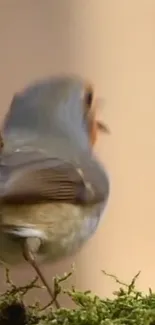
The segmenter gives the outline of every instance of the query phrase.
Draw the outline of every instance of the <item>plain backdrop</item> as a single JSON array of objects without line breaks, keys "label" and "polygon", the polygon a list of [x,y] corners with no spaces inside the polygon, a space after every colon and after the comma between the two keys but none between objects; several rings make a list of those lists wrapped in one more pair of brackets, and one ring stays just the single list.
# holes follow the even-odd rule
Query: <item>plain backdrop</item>
[{"label": "plain backdrop", "polygon": [[[96,233],[77,256],[62,263],[42,267],[49,281],[56,272],[60,274],[65,271],[69,271],[72,262],[76,262],[76,271],[70,282],[75,284],[80,289],[91,289],[102,296],[111,295],[116,286],[113,280],[102,275],[102,269],[114,274],[124,281],[129,281],[140,270],[142,271],[137,286],[146,292],[150,285],[155,290],[155,259],[154,255],[155,245],[155,90],[155,0],[49,0],[0,0],[0,114],[1,122],[15,92],[36,79],[58,73],[77,73],[93,82],[95,86],[97,96],[104,98],[104,104],[100,114],[108,124],[111,130],[111,136],[100,136],[95,149],[107,168],[110,176],[111,188],[110,198],[107,209]],[[26,265],[14,269],[12,273],[16,283],[23,283],[32,278],[33,273],[30,267]],[[33,301],[39,294],[37,290],[29,295],[29,301]],[[0,289],[4,290],[4,281],[3,270],[1,270]],[[47,299],[46,293],[42,292],[42,299]]]}]

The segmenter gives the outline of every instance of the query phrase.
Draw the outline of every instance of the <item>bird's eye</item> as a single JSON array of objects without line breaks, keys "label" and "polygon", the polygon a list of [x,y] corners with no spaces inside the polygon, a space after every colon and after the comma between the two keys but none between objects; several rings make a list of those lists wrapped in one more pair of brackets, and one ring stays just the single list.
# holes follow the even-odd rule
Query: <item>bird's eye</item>
[{"label": "bird's eye", "polygon": [[93,99],[93,91],[91,90],[87,90],[87,92],[85,94],[84,100],[86,107],[86,108],[90,109],[92,105]]}]

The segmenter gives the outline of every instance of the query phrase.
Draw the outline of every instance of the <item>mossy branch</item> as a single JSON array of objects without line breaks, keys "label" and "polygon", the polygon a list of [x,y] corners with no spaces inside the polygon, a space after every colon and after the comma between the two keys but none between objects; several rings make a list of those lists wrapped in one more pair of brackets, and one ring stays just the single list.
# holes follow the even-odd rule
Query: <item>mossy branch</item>
[{"label": "mossy branch", "polygon": [[115,281],[120,287],[118,291],[114,293],[114,299],[102,299],[88,291],[84,292],[77,291],[74,287],[70,290],[63,290],[63,284],[68,278],[72,276],[73,271],[65,274],[61,277],[58,276],[53,279],[53,285],[56,298],[62,292],[66,293],[76,305],[76,308],[72,309],[67,309],[62,307],[54,312],[51,303],[45,306],[41,306],[39,301],[32,306],[26,306],[24,302],[24,298],[28,291],[37,288],[40,290],[45,289],[37,283],[38,279],[36,278],[24,286],[17,286],[11,281],[9,270],[6,268],[6,282],[8,287],[6,292],[0,294],[0,325],[9,325],[13,324],[20,325],[30,325],[34,324],[43,325],[110,325],[155,325],[155,295],[150,288],[147,295],[141,292],[136,289],[136,281],[140,274],[139,271],[129,284],[127,284],[119,280],[116,276],[103,271],[103,274],[115,280]]}]

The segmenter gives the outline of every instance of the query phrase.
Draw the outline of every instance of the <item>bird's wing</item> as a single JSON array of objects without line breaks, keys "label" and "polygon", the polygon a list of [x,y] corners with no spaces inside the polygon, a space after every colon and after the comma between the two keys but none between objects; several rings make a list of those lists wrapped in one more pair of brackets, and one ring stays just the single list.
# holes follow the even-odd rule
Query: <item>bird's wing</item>
[{"label": "bird's wing", "polygon": [[47,159],[42,159],[29,163],[22,164],[11,169],[9,165],[8,177],[5,168],[0,169],[1,173],[5,175],[1,188],[3,189],[0,193],[0,198],[3,202],[19,204],[25,203],[23,204],[35,203],[43,201],[62,201],[70,203],[78,204],[79,203],[83,204],[87,202],[93,198],[93,193],[91,189],[85,181],[81,169],[71,163],[60,160],[61,159],[45,158]]}]

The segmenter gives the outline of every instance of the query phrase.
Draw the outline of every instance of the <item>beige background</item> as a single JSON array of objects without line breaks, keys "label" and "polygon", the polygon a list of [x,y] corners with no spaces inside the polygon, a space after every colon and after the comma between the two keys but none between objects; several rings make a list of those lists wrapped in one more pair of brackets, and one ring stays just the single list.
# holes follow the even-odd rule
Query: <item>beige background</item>
[{"label": "beige background", "polygon": [[[94,81],[97,95],[106,98],[103,112],[104,118],[109,125],[112,133],[110,137],[100,138],[96,147],[97,152],[108,168],[111,180],[111,195],[106,213],[95,235],[75,258],[77,271],[73,280],[78,288],[91,289],[101,295],[110,295],[115,287],[113,281],[104,277],[101,273],[101,268],[113,273],[125,281],[129,281],[138,270],[143,270],[137,286],[146,291],[149,285],[155,289],[155,170],[155,97],[154,93],[155,77],[155,0],[145,0],[36,0],[4,0],[0,0],[0,83],[1,87],[0,106],[1,119],[8,107],[14,92],[33,80],[45,76],[60,72],[75,72]],[[29,266],[24,266],[13,271],[14,276],[19,283],[31,278],[32,273]],[[50,277],[55,271],[60,272],[70,269],[71,259],[62,265],[43,267],[45,273]],[[4,281],[3,275],[1,271],[1,289]],[[31,299],[35,298],[33,293]]]}]

